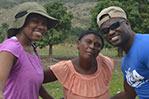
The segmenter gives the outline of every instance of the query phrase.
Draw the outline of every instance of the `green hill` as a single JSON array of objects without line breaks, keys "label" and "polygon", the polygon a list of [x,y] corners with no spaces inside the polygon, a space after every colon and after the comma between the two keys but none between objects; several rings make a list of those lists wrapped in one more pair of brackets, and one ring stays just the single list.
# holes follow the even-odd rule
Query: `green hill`
[{"label": "green hill", "polygon": [[[90,17],[91,17],[90,13],[90,9],[96,5],[96,4],[97,3],[92,1],[96,1],[98,0],[60,0],[64,2],[64,6],[66,6],[68,11],[71,11],[73,13],[74,17],[74,19],[72,21],[72,26],[75,27],[88,28],[90,25],[90,20],[91,22]],[[12,15],[15,13],[17,5],[22,2],[29,1],[36,1],[42,4],[43,4],[48,1],[54,1],[52,0],[1,0],[3,1],[0,1],[4,3],[3,5],[4,7],[1,6],[3,4],[0,4],[0,20],[0,24],[5,23],[6,23],[10,24]],[[79,1],[78,2],[74,2],[75,1]],[[4,4],[6,3],[7,1],[7,4]],[[9,5],[9,7],[5,7],[8,6]],[[74,1],[72,2],[70,1]],[[41,1],[43,2],[40,2]]]}]

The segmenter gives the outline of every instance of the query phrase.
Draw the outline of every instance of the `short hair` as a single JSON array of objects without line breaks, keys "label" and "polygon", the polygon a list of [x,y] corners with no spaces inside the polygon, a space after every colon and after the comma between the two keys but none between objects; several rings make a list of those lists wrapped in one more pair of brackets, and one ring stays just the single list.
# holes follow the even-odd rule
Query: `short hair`
[{"label": "short hair", "polygon": [[98,31],[88,28],[90,29],[82,31],[78,39],[80,41],[84,36],[89,34],[93,34],[99,37],[102,43],[102,45],[101,50],[104,46],[104,41],[101,35],[100,35]]}]

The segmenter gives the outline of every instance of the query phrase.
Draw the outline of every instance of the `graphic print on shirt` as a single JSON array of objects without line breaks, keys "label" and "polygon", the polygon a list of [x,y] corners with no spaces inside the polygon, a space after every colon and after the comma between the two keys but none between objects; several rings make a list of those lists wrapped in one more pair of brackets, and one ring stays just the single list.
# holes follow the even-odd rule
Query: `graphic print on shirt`
[{"label": "graphic print on shirt", "polygon": [[145,80],[143,76],[142,76],[135,70],[131,70],[131,68],[128,68],[128,70],[125,70],[126,76],[126,77],[128,84],[132,86],[133,87],[139,88],[141,85],[148,81],[149,81],[149,79]]}]

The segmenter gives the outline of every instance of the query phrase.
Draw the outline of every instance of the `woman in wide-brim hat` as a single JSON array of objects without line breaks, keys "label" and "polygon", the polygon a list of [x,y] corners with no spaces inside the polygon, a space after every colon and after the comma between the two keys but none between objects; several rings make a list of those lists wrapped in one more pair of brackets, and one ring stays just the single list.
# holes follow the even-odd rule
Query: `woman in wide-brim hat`
[{"label": "woman in wide-brim hat", "polygon": [[[12,20],[12,24],[9,26],[8,31],[8,39],[3,42],[0,46],[0,99],[38,99],[39,97],[39,90],[42,84],[43,80],[43,72],[39,56],[37,52],[35,47],[32,42],[35,41],[40,41],[42,37],[43,37],[47,30],[53,27],[57,24],[58,20],[48,15],[46,11],[43,6],[39,5],[38,3],[32,2],[27,2],[18,6],[18,8],[15,15],[13,16]],[[52,98],[49,94],[48,99]]]}]

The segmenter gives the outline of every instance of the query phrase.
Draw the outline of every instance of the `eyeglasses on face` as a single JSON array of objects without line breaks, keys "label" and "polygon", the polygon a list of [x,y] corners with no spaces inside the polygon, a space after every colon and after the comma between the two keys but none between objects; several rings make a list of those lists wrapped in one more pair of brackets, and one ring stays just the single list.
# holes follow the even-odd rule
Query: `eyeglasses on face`
[{"label": "eyeglasses on face", "polygon": [[110,30],[114,30],[118,28],[120,25],[120,23],[124,22],[124,19],[123,19],[119,20],[119,21],[112,24],[108,27],[106,28],[101,29],[101,33],[106,34],[108,34]]}]

